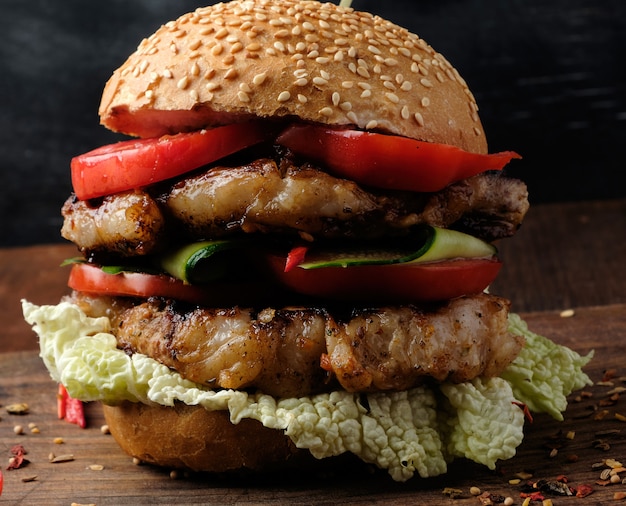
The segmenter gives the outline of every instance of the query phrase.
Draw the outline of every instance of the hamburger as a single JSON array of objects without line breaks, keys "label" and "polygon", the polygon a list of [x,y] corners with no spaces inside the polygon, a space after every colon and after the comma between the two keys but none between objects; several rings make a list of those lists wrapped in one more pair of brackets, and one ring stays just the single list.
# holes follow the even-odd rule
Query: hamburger
[{"label": "hamburger", "polygon": [[50,373],[76,400],[101,402],[112,434],[126,453],[155,465],[216,473],[242,469],[261,470],[297,461],[303,453],[321,459],[349,453],[388,472],[397,481],[443,474],[452,460],[465,457],[494,469],[497,461],[512,457],[522,440],[526,408],[561,418],[568,394],[590,382],[582,369],[589,359],[531,332],[504,298],[486,292],[501,266],[495,243],[516,233],[529,206],[526,186],[503,171],[517,153],[489,153],[475,98],[455,68],[418,36],[378,16],[337,5],[307,0],[235,0],[198,9],[166,24],[143,42],[105,85],[99,112],[103,126],[133,138],[74,157],[71,164],[73,192],[64,205],[62,236],[75,244],[81,256],[70,261],[69,293],[58,305],[40,306],[23,301],[24,316],[40,337],[41,356]]}]

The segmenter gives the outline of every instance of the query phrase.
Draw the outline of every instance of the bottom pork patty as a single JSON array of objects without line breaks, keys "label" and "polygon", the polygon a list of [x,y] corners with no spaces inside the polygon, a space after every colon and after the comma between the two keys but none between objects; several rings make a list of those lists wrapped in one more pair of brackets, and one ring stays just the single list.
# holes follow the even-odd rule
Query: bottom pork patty
[{"label": "bottom pork patty", "polygon": [[256,389],[277,397],[298,397],[337,388],[338,383],[346,390],[354,392],[404,390],[421,383],[428,378],[461,382],[480,376],[497,376],[517,357],[524,341],[507,331],[508,301],[492,295],[484,294],[459,298],[427,311],[411,306],[357,310],[346,316],[333,315],[329,310],[296,308],[252,310],[239,308],[221,309],[196,308],[182,311],[176,303],[154,298],[135,306],[123,299],[94,298],[74,293],[73,300],[92,316],[108,315],[120,348],[130,353],[142,353],[179,372],[183,377],[213,388]]}]

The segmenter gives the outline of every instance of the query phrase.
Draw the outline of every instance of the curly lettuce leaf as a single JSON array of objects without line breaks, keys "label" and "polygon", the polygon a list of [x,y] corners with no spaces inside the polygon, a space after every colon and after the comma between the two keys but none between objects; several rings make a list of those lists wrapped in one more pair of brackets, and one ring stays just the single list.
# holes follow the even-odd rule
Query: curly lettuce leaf
[{"label": "curly lettuce leaf", "polygon": [[[214,391],[184,379],[180,375],[145,355],[135,354],[130,357],[117,348],[106,318],[89,318],[76,306],[66,302],[53,306],[37,306],[23,301],[23,314],[40,338],[40,355],[53,379],[64,384],[72,397],[85,401],[100,401],[114,405],[122,400],[170,406],[177,402],[201,406],[209,410],[228,410],[233,424],[246,417],[257,420],[267,427],[284,431],[299,448],[306,448],[318,459],[351,452],[365,461],[387,470],[394,480],[405,481],[416,475],[428,477],[445,473],[449,462],[458,457],[466,457],[493,469],[497,461],[512,457],[523,436],[523,413],[515,404],[514,390],[502,378],[478,379],[459,385],[445,383],[437,387],[422,386],[405,392],[381,393],[362,395],[339,391],[303,398],[276,399],[268,395],[229,390]],[[551,389],[572,388],[581,383],[580,371],[573,376],[568,372],[567,378],[548,382]],[[531,366],[531,359],[524,358],[512,368],[511,376],[524,365]],[[547,395],[548,387],[540,386],[541,392]]]},{"label": "curly lettuce leaf", "polygon": [[526,344],[519,355],[501,376],[510,383],[516,398],[527,405],[531,411],[547,413],[557,420],[563,420],[562,412],[567,408],[567,396],[572,392],[593,383],[582,369],[593,357],[593,351],[583,357],[574,351],[566,347],[555,343],[544,337],[530,331],[526,323],[516,314],[509,314],[509,331],[515,334],[523,336],[526,340]]}]

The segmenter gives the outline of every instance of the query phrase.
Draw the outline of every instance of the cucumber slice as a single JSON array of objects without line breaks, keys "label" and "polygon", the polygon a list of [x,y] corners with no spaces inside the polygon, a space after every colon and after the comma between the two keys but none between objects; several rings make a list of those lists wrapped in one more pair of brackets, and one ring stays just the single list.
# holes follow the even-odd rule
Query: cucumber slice
[{"label": "cucumber slice", "polygon": [[229,256],[222,253],[240,246],[238,241],[222,240],[198,242],[186,245],[171,251],[161,257],[160,262],[161,267],[171,275],[187,283],[198,284],[206,283],[224,277],[229,270],[229,266],[232,262]]},{"label": "cucumber slice", "polygon": [[401,249],[388,249],[344,251],[312,251],[308,253],[305,261],[297,266],[306,269],[312,269],[330,267],[346,267],[364,265],[385,265],[433,262],[443,260],[461,258],[489,258],[496,254],[497,250],[494,246],[468,234],[452,230],[429,226],[422,226],[419,230],[412,247],[407,246]]}]

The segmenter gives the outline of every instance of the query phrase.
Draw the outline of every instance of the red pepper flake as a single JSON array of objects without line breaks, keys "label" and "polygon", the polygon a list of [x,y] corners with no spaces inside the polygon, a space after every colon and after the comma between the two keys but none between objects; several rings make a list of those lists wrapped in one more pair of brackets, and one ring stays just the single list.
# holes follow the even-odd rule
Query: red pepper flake
[{"label": "red pepper flake", "polygon": [[525,417],[529,423],[533,423],[533,418],[531,413],[527,405],[521,402],[515,401],[514,400],[513,404],[521,408],[523,412]]},{"label": "red pepper flake", "polygon": [[288,272],[304,262],[305,257],[308,250],[308,248],[304,246],[299,246],[293,248],[288,254],[285,265],[284,272]]},{"label": "red pepper flake", "polygon": [[327,353],[322,353],[321,357],[320,358],[320,365],[323,370],[330,372],[332,371],[332,366],[330,358]]},{"label": "red pepper flake", "polygon": [[523,492],[519,494],[521,498],[530,498],[531,501],[542,501],[546,498],[545,497],[541,492],[537,492],[525,493]]},{"label": "red pepper flake", "polygon": [[6,469],[9,470],[18,469],[26,465],[30,462],[24,457],[27,453],[25,449],[21,444],[18,444],[13,446],[10,450],[13,457],[10,460],[10,462]]},{"label": "red pepper flake", "polygon": [[2,471],[0,469],[0,496],[1,496],[3,488],[3,482],[4,480]]},{"label": "red pepper flake", "polygon": [[65,419],[67,422],[75,424],[82,428],[86,428],[86,421],[82,401],[72,398],[68,393],[64,385],[59,384],[57,398],[57,410],[59,419]]},{"label": "red pepper flake", "polygon": [[602,379],[603,382],[607,382],[613,379],[617,376],[617,372],[616,369],[609,369],[605,371],[603,376]]},{"label": "red pepper flake", "polygon": [[583,485],[579,485],[575,488],[576,492],[576,497],[578,497],[583,498],[588,496],[593,493],[594,490],[592,486],[587,484],[581,484]]}]

